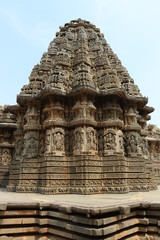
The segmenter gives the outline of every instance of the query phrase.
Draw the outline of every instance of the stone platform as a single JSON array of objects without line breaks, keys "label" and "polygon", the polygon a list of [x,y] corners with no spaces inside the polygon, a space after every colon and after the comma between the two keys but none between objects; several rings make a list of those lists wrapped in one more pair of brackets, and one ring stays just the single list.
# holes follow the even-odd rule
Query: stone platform
[{"label": "stone platform", "polygon": [[65,205],[82,207],[91,208],[89,207],[95,208],[108,207],[108,206],[124,204],[128,204],[134,202],[141,202],[145,201],[152,202],[159,202],[160,204],[160,187],[159,185],[158,189],[150,192],[132,192],[125,194],[106,194],[84,195],[70,194],[48,195],[44,195],[36,193],[25,193],[7,192],[7,190],[3,188],[0,189],[0,204],[5,203],[9,204],[10,203],[20,203],[41,203]]},{"label": "stone platform", "polygon": [[5,189],[1,189],[0,194],[0,239],[55,239],[59,240],[70,239],[76,240],[103,239],[116,240],[120,239],[124,240],[149,239],[160,239],[160,186],[157,191],[132,193],[118,195],[114,194],[84,195],[47,195],[7,192]]}]

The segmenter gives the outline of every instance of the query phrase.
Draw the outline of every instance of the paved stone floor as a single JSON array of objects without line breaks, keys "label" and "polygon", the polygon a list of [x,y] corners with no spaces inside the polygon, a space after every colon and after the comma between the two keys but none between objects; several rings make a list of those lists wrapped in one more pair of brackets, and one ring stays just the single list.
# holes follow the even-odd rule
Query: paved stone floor
[{"label": "paved stone floor", "polygon": [[147,192],[132,192],[125,194],[106,194],[84,195],[69,194],[55,195],[44,195],[36,193],[21,193],[7,192],[6,189],[0,189],[0,204],[4,204],[15,203],[19,204],[38,203],[45,203],[50,204],[48,203],[54,204],[72,206],[77,206],[85,208],[96,207],[100,208],[107,207],[115,205],[123,205],[127,203],[127,204],[135,202],[143,202],[160,203],[160,187],[159,185],[158,190]]}]

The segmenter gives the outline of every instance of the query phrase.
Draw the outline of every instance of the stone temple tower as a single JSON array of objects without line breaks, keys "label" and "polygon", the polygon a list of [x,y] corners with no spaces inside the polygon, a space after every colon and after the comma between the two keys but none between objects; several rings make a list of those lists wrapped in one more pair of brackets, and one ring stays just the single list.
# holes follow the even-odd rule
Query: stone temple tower
[{"label": "stone temple tower", "polygon": [[26,192],[39,192],[45,194],[70,193],[84,194],[103,193],[123,193],[131,191],[145,191],[157,188],[152,171],[152,165],[149,157],[147,135],[147,120],[150,118],[148,114],[152,112],[153,108],[146,106],[148,99],[142,96],[138,88],[108,44],[100,30],[89,22],[79,19],[63,25],[49,45],[48,51],[44,53],[39,64],[34,67],[29,78],[29,84],[25,85],[17,97],[17,105],[9,108],[17,117],[17,128],[14,133],[15,141],[15,153],[11,163],[8,188],[9,191]]}]

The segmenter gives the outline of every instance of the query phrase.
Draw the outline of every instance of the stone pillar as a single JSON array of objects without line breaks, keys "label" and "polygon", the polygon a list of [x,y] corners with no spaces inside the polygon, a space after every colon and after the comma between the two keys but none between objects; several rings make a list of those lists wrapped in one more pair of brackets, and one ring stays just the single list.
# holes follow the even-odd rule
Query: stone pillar
[{"label": "stone pillar", "polygon": [[43,112],[45,118],[43,123],[44,139],[44,155],[41,159],[40,185],[39,190],[40,192],[45,194],[62,193],[66,193],[69,191],[70,179],[69,181],[68,165],[66,157],[65,148],[65,133],[64,110],[64,105],[62,108],[62,103],[58,99],[54,99],[50,98],[50,103],[44,107]]},{"label": "stone pillar", "polygon": [[20,161],[22,156],[23,150],[24,141],[23,136],[24,135],[23,130],[24,119],[23,118],[23,114],[18,111],[17,112],[16,114],[18,119],[17,124],[17,128],[14,132],[15,145],[15,149],[12,160],[10,167],[9,182],[7,188],[8,191],[15,191],[17,186],[19,182],[20,166]]},{"label": "stone pillar", "polygon": [[97,134],[97,123],[95,120],[95,111],[96,109],[93,103],[94,101],[93,97],[89,96],[78,96],[77,100],[72,108],[73,114],[73,118],[71,122],[71,126],[73,127],[72,134],[73,152],[73,157],[71,157],[70,165],[71,187],[71,193],[75,193],[88,194],[97,193],[101,191],[101,167],[99,164],[98,157]]},{"label": "stone pillar", "polygon": [[[41,128],[40,123],[40,114],[39,107],[37,103],[38,102],[27,102],[27,109],[24,116],[24,122],[25,120],[23,131],[24,131],[23,142],[23,151],[22,155],[20,159],[19,180],[16,190],[18,192],[37,192],[38,187],[39,183],[39,169],[40,165],[39,160],[39,137]],[[16,150],[16,158],[18,157],[17,152]]]},{"label": "stone pillar", "polygon": [[6,112],[4,107],[0,107],[0,187],[6,187],[8,183],[9,173],[9,168],[11,163],[12,157],[14,153],[14,141],[13,132],[16,128],[16,124],[12,114]]},{"label": "stone pillar", "polygon": [[[148,162],[151,164],[148,164],[148,170],[152,175],[152,179],[154,178],[156,184],[159,185],[160,183],[160,143],[158,138],[150,138],[149,136],[148,140],[148,144],[149,156]],[[154,185],[155,187],[155,184]]]},{"label": "stone pillar", "polygon": [[130,191],[147,191],[154,188],[153,186],[154,186],[152,179],[151,172],[151,167],[149,162],[148,149],[147,142],[143,132],[144,132],[142,128],[139,124],[139,122],[140,116],[136,105],[132,103],[125,108],[125,128],[126,150],[126,154],[128,165],[128,186],[129,184]]},{"label": "stone pillar", "polygon": [[0,187],[6,187],[6,186],[8,183],[9,168],[11,161],[12,152],[12,148],[10,144],[0,144]]},{"label": "stone pillar", "polygon": [[98,113],[99,123],[100,127],[98,133],[98,148],[99,156],[101,156],[102,162],[102,192],[121,193],[128,192],[127,179],[127,167],[125,158],[124,153],[124,135],[122,130],[124,126],[123,119],[123,113],[119,102],[116,97],[112,98],[101,101]]}]

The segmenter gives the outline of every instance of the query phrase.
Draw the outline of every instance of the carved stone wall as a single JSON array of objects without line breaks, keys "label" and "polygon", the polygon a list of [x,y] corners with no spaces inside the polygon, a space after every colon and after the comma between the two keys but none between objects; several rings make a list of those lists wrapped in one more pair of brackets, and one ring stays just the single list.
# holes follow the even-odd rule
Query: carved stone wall
[{"label": "carved stone wall", "polygon": [[0,187],[6,187],[6,186],[8,183],[9,173],[9,169],[11,162],[12,157],[14,153],[14,141],[13,132],[16,128],[16,120],[11,114],[6,112],[4,107],[0,107]]},{"label": "carved stone wall", "polygon": [[148,125],[148,137],[147,135],[148,145],[149,159],[153,167],[152,170],[152,175],[155,176],[155,179],[158,185],[160,184],[160,129],[155,125]]},{"label": "carved stone wall", "polygon": [[17,117],[17,128],[14,133],[15,141],[15,150],[10,169],[10,179],[7,187],[9,191],[27,192],[38,192],[46,194],[69,193],[89,194],[98,193],[122,193],[132,191],[145,191],[156,189],[159,178],[159,173],[156,167],[159,161],[158,157],[159,148],[148,137],[147,121],[153,108],[146,106],[148,99],[142,96],[138,88],[108,44],[99,29],[89,22],[78,19],[64,25],[50,44],[47,52],[43,54],[41,61],[33,69],[29,78],[29,84],[24,86],[17,98],[18,106],[10,109]]}]

